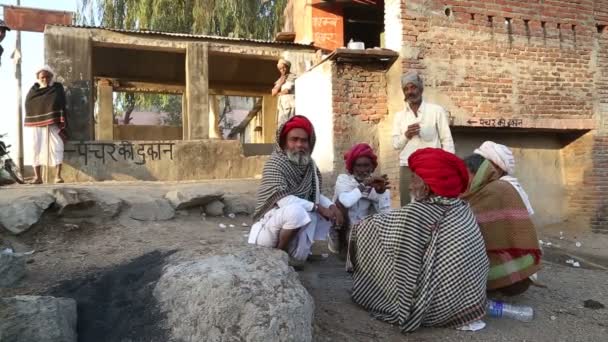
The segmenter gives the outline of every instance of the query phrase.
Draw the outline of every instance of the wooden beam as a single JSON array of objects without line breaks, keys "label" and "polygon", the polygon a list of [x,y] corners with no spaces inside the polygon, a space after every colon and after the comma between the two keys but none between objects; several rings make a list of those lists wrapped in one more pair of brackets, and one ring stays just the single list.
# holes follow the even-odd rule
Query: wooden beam
[{"label": "wooden beam", "polygon": [[260,84],[249,84],[222,82],[218,82],[210,81],[209,88],[218,94],[223,95],[228,92],[230,92],[242,94],[247,93],[258,94],[258,96],[271,93],[272,88],[272,84],[268,85]]},{"label": "wooden beam", "polygon": [[180,95],[184,93],[186,88],[184,85],[176,84],[163,84],[146,82],[126,81],[122,81],[118,80],[112,83],[116,85],[114,87],[114,91],[121,91],[144,92],[159,93],[180,94]]},{"label": "wooden beam", "polygon": [[261,111],[262,107],[263,100],[261,98],[256,101],[256,103],[254,106],[240,124],[233,128],[229,134],[227,139],[231,139],[235,137],[237,136],[235,135],[242,133],[244,130],[248,125],[253,118]]}]

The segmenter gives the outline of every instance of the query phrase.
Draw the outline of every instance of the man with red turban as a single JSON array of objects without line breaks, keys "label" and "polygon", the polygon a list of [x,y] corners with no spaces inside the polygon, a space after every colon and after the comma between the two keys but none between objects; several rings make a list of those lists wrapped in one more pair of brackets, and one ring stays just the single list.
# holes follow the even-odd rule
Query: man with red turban
[{"label": "man with red turban", "polygon": [[355,301],[379,319],[399,326],[403,332],[411,332],[422,326],[436,326],[460,328],[479,320],[485,315],[486,283],[489,267],[483,239],[473,213],[467,203],[458,196],[468,188],[468,172],[463,161],[451,153],[435,148],[426,148],[415,151],[409,158],[408,164],[414,174],[410,189],[416,201],[390,212],[367,217],[354,227],[349,244],[349,253],[353,266],[354,283],[352,296]]},{"label": "man with red turban", "polygon": [[328,247],[332,253],[340,253],[341,246],[345,246],[345,241],[351,226],[359,222],[365,217],[374,213],[382,213],[390,210],[390,191],[386,189],[389,183],[386,175],[380,176],[371,176],[378,166],[377,157],[370,145],[362,143],[353,146],[344,156],[345,166],[347,173],[338,176],[335,188],[334,201],[343,214],[346,220],[344,227],[331,227]]},{"label": "man with red turban", "polygon": [[292,261],[301,262],[307,260],[314,240],[326,240],[332,222],[341,226],[343,222],[342,214],[332,201],[321,194],[321,175],[311,155],[316,139],[313,125],[306,117],[297,115],[288,120],[278,129],[275,150],[264,166],[261,184],[258,190],[256,207],[254,217],[257,222],[252,226],[248,243],[284,250],[292,257]]}]

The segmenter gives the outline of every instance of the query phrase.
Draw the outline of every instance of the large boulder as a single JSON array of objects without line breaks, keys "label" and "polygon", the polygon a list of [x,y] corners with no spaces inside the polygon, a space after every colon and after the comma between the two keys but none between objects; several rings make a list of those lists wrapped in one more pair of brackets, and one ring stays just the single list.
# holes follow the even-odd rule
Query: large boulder
[{"label": "large boulder", "polygon": [[167,200],[155,198],[142,198],[127,200],[130,206],[129,215],[132,219],[143,221],[159,221],[172,219],[175,215],[175,210]]},{"label": "large boulder", "polygon": [[172,338],[181,341],[311,341],[314,304],[312,298],[300,282],[297,274],[288,264],[288,258],[284,252],[274,249],[254,247],[248,247],[233,254],[215,255],[199,260],[179,263],[167,266],[156,286],[154,292],[161,309],[166,315]]},{"label": "large boulder", "polygon": [[10,287],[16,284],[19,280],[23,278],[25,274],[25,258],[16,255],[10,250],[0,250],[0,287]]},{"label": "large boulder", "polygon": [[122,208],[123,201],[111,194],[101,191],[97,191],[85,189],[73,188],[58,188],[53,190],[53,194],[58,208],[58,215],[63,217],[74,218],[89,218],[93,217],[108,218],[112,218],[119,214]]},{"label": "large boulder", "polygon": [[224,195],[223,201],[225,205],[224,212],[227,213],[248,215],[252,215],[254,213],[256,200],[253,196],[242,194],[244,195]]},{"label": "large boulder", "polygon": [[213,216],[222,216],[224,212],[224,206],[225,206],[223,202],[219,200],[216,200],[206,205],[205,210],[206,215]]},{"label": "large boulder", "polygon": [[77,342],[77,337],[76,329],[77,323],[77,308],[76,303],[73,299],[42,296],[18,296],[9,298],[0,298],[0,341],[23,342]]},{"label": "large boulder", "polygon": [[55,200],[53,196],[47,193],[40,193],[38,194],[27,195],[0,202],[0,225],[4,227],[11,232],[15,234],[20,234],[26,231],[38,222],[43,212],[51,206]]},{"label": "large boulder", "polygon": [[187,209],[191,208],[204,206],[216,200],[220,200],[223,196],[223,192],[219,191],[208,191],[201,189],[194,188],[190,189],[173,190],[168,192],[165,197],[172,205],[177,210]]}]

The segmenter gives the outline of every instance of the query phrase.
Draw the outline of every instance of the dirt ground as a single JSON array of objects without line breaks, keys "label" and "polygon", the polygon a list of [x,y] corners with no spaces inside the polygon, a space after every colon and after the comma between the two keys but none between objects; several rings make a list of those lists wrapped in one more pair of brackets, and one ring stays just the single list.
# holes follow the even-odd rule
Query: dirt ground
[{"label": "dirt ground", "polygon": [[[17,251],[36,250],[27,263],[27,277],[17,289],[0,289],[0,297],[21,294],[49,294],[75,297],[79,303],[79,341],[163,341],[164,330],[154,323],[164,318],[156,310],[151,294],[151,290],[165,261],[180,254],[203,255],[245,244],[251,220],[247,217],[225,218],[204,218],[198,209],[179,213],[173,220],[161,222],[145,222],[132,220],[125,215],[110,221],[87,221],[61,220],[47,213],[37,226],[17,238],[3,233],[0,237],[12,244]],[[608,308],[596,310],[584,307],[583,302],[591,298],[608,306],[608,258],[597,256],[587,263],[581,259],[583,268],[574,268],[564,262],[574,254],[566,245],[567,239],[561,240],[553,234],[561,228],[552,227],[552,236],[545,239],[563,243],[563,248],[545,247],[544,267],[539,279],[547,288],[536,287],[510,302],[533,306],[536,317],[530,324],[504,319],[487,319],[488,326],[480,332],[461,332],[449,329],[422,329],[412,334],[402,335],[397,328],[371,318],[367,312],[353,304],[349,296],[352,280],[343,270],[342,262],[333,256],[326,256],[322,247],[300,273],[301,279],[315,300],[314,341],[432,341],[443,339],[454,341],[604,341],[608,335]],[[220,222],[228,226],[224,229],[219,227]],[[584,247],[577,251],[584,255]],[[593,241],[592,235],[585,241]]]}]

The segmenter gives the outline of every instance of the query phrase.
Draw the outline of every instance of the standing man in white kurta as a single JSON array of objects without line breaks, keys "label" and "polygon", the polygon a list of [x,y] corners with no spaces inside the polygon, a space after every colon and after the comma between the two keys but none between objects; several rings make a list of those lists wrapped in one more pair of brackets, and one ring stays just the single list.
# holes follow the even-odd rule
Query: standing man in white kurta
[{"label": "standing man in white kurta", "polygon": [[451,153],[455,152],[454,144],[449,125],[448,113],[444,108],[438,105],[423,101],[422,96],[424,86],[422,78],[413,70],[401,77],[401,84],[405,99],[405,110],[396,113],[393,124],[393,147],[397,150],[401,150],[399,157],[400,163],[400,180],[399,185],[401,206],[408,204],[411,198],[409,187],[412,173],[408,167],[408,159],[416,150],[429,147],[434,148],[440,148]]}]

